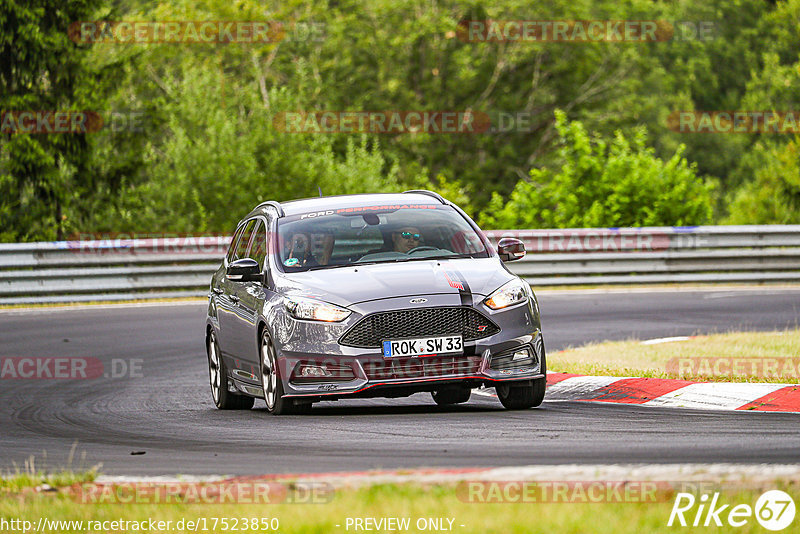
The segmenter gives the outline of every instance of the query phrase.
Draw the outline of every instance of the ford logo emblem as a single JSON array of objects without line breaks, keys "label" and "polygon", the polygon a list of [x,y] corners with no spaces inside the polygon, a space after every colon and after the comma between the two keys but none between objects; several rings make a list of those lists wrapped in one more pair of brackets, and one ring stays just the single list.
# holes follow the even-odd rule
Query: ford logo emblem
[{"label": "ford logo emblem", "polygon": [[411,299],[409,302],[413,304],[419,304],[427,302],[428,299],[424,298],[413,298],[415,299]]}]

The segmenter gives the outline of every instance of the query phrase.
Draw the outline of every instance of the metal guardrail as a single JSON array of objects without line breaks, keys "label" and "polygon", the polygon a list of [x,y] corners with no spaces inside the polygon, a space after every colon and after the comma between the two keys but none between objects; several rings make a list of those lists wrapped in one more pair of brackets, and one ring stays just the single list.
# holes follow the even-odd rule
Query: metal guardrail
[{"label": "metal guardrail", "polygon": [[[724,282],[763,283],[800,281],[800,225],[771,225],[763,226],[657,227],[639,228],[489,231],[487,235],[495,245],[501,237],[516,237],[524,242],[528,253],[523,260],[509,264],[510,269],[535,286]],[[210,278],[227,249],[229,237],[178,237],[154,239],[124,239],[12,244],[0,244],[0,304],[167,298],[206,295]]]},{"label": "metal guardrail", "polygon": [[0,304],[96,301],[188,297],[201,297],[207,294],[211,275],[218,267],[230,241],[230,237],[210,236],[180,236],[163,238],[118,238],[97,240],[0,244]]}]

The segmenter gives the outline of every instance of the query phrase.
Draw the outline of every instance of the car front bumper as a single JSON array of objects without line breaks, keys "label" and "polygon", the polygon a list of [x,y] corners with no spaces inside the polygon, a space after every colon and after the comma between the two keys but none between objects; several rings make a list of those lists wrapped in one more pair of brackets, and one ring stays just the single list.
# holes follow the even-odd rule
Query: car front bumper
[{"label": "car front bumper", "polygon": [[[341,345],[337,342],[345,332],[361,318],[370,313],[394,309],[408,302],[408,296],[393,302],[381,301],[362,306],[358,313],[344,324],[324,325],[291,319],[291,337],[278,343],[278,352],[285,396],[313,400],[376,396],[403,396],[418,391],[430,391],[454,384],[476,387],[482,385],[491,386],[502,382],[535,380],[545,377],[545,351],[536,302],[533,298],[524,303],[502,310],[493,311],[483,305],[477,295],[472,306],[500,327],[500,331],[486,338],[464,342],[464,355],[399,358],[385,358],[379,349],[363,349]],[[307,377],[298,380],[297,369],[302,365],[351,370],[352,376],[331,378],[321,377]],[[440,299],[433,299],[436,306],[450,306],[463,303],[448,301],[448,296],[442,295]],[[531,358],[513,359],[514,353],[526,348]],[[299,339],[317,341],[313,344],[294,342]]]}]

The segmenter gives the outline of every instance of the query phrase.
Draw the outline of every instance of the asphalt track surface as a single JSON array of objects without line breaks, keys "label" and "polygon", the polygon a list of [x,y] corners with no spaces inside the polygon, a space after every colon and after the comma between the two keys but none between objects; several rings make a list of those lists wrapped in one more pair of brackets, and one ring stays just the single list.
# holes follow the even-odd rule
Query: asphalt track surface
[{"label": "asphalt track surface", "polygon": [[[495,398],[474,395],[468,404],[452,408],[438,408],[426,393],[403,399],[352,400],[318,404],[310,416],[273,417],[267,413],[262,400],[249,412],[216,411],[211,401],[203,342],[204,303],[92,309],[0,312],[1,356],[89,356],[102,360],[108,370],[111,359],[142,359],[140,376],[86,380],[0,380],[0,468],[6,471],[34,456],[37,468],[65,468],[73,448],[72,469],[102,464],[102,472],[113,475],[232,474],[341,471],[385,468],[502,466],[536,464],[736,462],[741,463],[800,463],[800,416],[795,414],[697,411],[577,402],[547,402],[537,409],[520,412],[504,411]],[[548,351],[605,339],[648,338],[736,330],[770,330],[796,327],[800,321],[800,289],[719,290],[707,291],[588,293],[543,293],[539,296]]]}]

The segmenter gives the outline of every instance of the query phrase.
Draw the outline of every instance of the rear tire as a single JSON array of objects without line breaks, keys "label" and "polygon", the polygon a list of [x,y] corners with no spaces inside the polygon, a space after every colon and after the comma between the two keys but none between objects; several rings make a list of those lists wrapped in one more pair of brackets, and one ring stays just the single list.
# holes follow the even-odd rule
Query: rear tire
[{"label": "rear tire", "polygon": [[524,385],[510,385],[504,384],[496,386],[496,390],[499,400],[506,409],[513,410],[529,409],[540,405],[544,398],[546,387],[546,377],[532,380],[532,383]]},{"label": "rear tire", "polygon": [[438,405],[450,405],[463,403],[468,401],[471,395],[471,389],[467,387],[459,386],[447,387],[440,390],[432,391],[431,395],[434,401]]},{"label": "rear tire", "polygon": [[212,398],[217,408],[224,410],[246,410],[251,409],[254,404],[255,399],[249,396],[236,394],[229,391],[228,371],[217,342],[215,334],[212,329],[207,340],[207,353],[209,364],[209,377],[212,393]]}]

